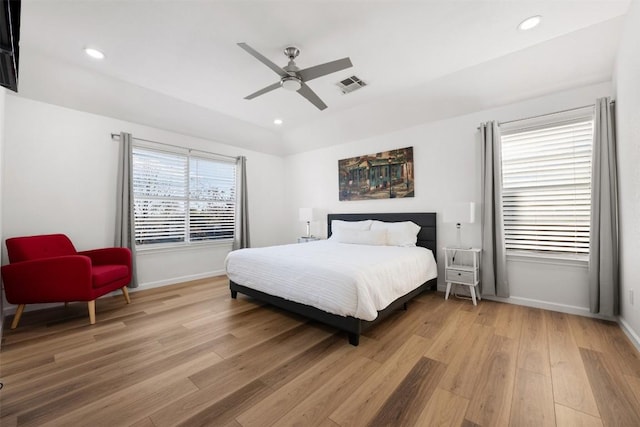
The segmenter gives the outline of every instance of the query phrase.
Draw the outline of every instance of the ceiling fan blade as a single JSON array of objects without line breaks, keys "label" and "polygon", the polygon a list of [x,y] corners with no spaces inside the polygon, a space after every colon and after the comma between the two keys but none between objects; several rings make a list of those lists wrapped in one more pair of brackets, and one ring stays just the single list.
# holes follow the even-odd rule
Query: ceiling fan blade
[{"label": "ceiling fan blade", "polygon": [[257,91],[245,97],[244,99],[250,100],[254,98],[269,92],[278,88],[281,87],[280,81],[264,88]]},{"label": "ceiling fan blade", "polygon": [[267,66],[275,72],[281,77],[285,77],[289,74],[280,67],[258,52],[245,43],[243,42],[236,44]]},{"label": "ceiling fan blade", "polygon": [[327,108],[327,105],[312,91],[310,87],[303,82],[301,88],[297,92],[304,97],[320,110],[323,110]]},{"label": "ceiling fan blade", "polygon": [[316,78],[339,71],[353,66],[349,57],[337,60],[314,66],[301,70],[297,73],[303,81],[309,81]]}]

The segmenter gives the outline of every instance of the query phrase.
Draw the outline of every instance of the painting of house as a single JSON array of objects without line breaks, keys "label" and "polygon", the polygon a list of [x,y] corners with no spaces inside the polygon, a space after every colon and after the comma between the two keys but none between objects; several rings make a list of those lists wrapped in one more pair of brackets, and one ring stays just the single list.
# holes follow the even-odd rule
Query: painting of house
[{"label": "painting of house", "polygon": [[338,164],[339,174],[339,201],[414,197],[413,147],[394,150],[340,160]]}]

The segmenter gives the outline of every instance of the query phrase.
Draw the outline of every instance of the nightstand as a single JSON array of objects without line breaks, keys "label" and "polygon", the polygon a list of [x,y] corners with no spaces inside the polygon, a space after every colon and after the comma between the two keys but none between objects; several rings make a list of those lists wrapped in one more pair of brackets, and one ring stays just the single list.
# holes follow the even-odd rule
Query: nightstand
[{"label": "nightstand", "polygon": [[321,240],[319,237],[314,236],[310,236],[308,237],[304,236],[302,237],[298,237],[297,243],[304,243]]},{"label": "nightstand", "polygon": [[481,248],[444,248],[445,258],[445,280],[447,284],[446,289],[445,299],[448,299],[451,290],[452,284],[468,286],[474,306],[477,305],[476,299],[481,300],[480,292],[476,293],[476,288],[479,283],[479,269]]}]

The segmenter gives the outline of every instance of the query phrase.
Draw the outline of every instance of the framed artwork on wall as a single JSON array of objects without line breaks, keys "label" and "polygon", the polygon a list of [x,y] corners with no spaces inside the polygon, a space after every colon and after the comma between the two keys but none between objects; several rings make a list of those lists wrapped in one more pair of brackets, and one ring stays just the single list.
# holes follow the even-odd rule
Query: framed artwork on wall
[{"label": "framed artwork on wall", "polygon": [[339,201],[367,200],[414,197],[414,176],[413,147],[409,147],[345,159],[338,161],[339,183]]}]

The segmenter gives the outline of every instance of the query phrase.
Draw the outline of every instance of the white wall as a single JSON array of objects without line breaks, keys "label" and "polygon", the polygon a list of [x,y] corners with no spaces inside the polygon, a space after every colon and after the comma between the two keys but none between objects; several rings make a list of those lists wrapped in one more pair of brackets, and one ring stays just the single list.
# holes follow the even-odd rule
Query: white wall
[{"label": "white wall", "polygon": [[[505,121],[593,104],[598,97],[611,96],[611,83],[602,83],[498,108],[409,128],[401,131],[318,150],[290,156],[286,159],[287,196],[289,223],[294,225],[289,234],[291,240],[304,231],[304,224],[297,222],[298,207],[316,207],[328,212],[390,212],[433,211],[438,212],[438,247],[455,244],[455,224],[442,224],[442,213],[450,203],[473,200],[479,208],[481,200],[480,165],[480,145],[476,138],[476,128],[481,122],[491,120]],[[415,197],[404,199],[339,202],[337,160],[409,146],[413,146],[415,167]],[[511,288],[511,302],[583,314],[588,314],[587,272],[586,263],[565,263],[509,259],[508,271]],[[463,227],[463,241],[480,247],[480,225],[477,223]],[[326,237],[326,223],[317,220],[313,225],[313,233]],[[442,289],[443,265],[442,251],[438,251],[440,289]]]},{"label": "white wall", "polygon": [[[234,156],[245,155],[247,159],[250,229],[253,246],[264,246],[285,242],[283,235],[284,160],[280,157],[246,150],[219,143],[186,136],[149,127],[8,95],[6,102],[6,133],[3,177],[2,236],[6,237],[60,232],[69,235],[79,250],[112,245],[114,240],[117,142],[111,139],[111,133],[130,132],[136,137]],[[164,284],[224,273],[223,261],[230,248],[230,244],[213,244],[178,250],[140,253],[138,261],[140,287]]]},{"label": "white wall", "polygon": [[[620,226],[621,322],[634,337],[638,344],[640,341],[640,216],[640,146],[640,1],[633,0],[626,18],[625,26],[617,59],[615,76],[616,94],[619,194],[620,211],[619,212]],[[634,302],[630,297],[630,291],[634,292]]]}]

